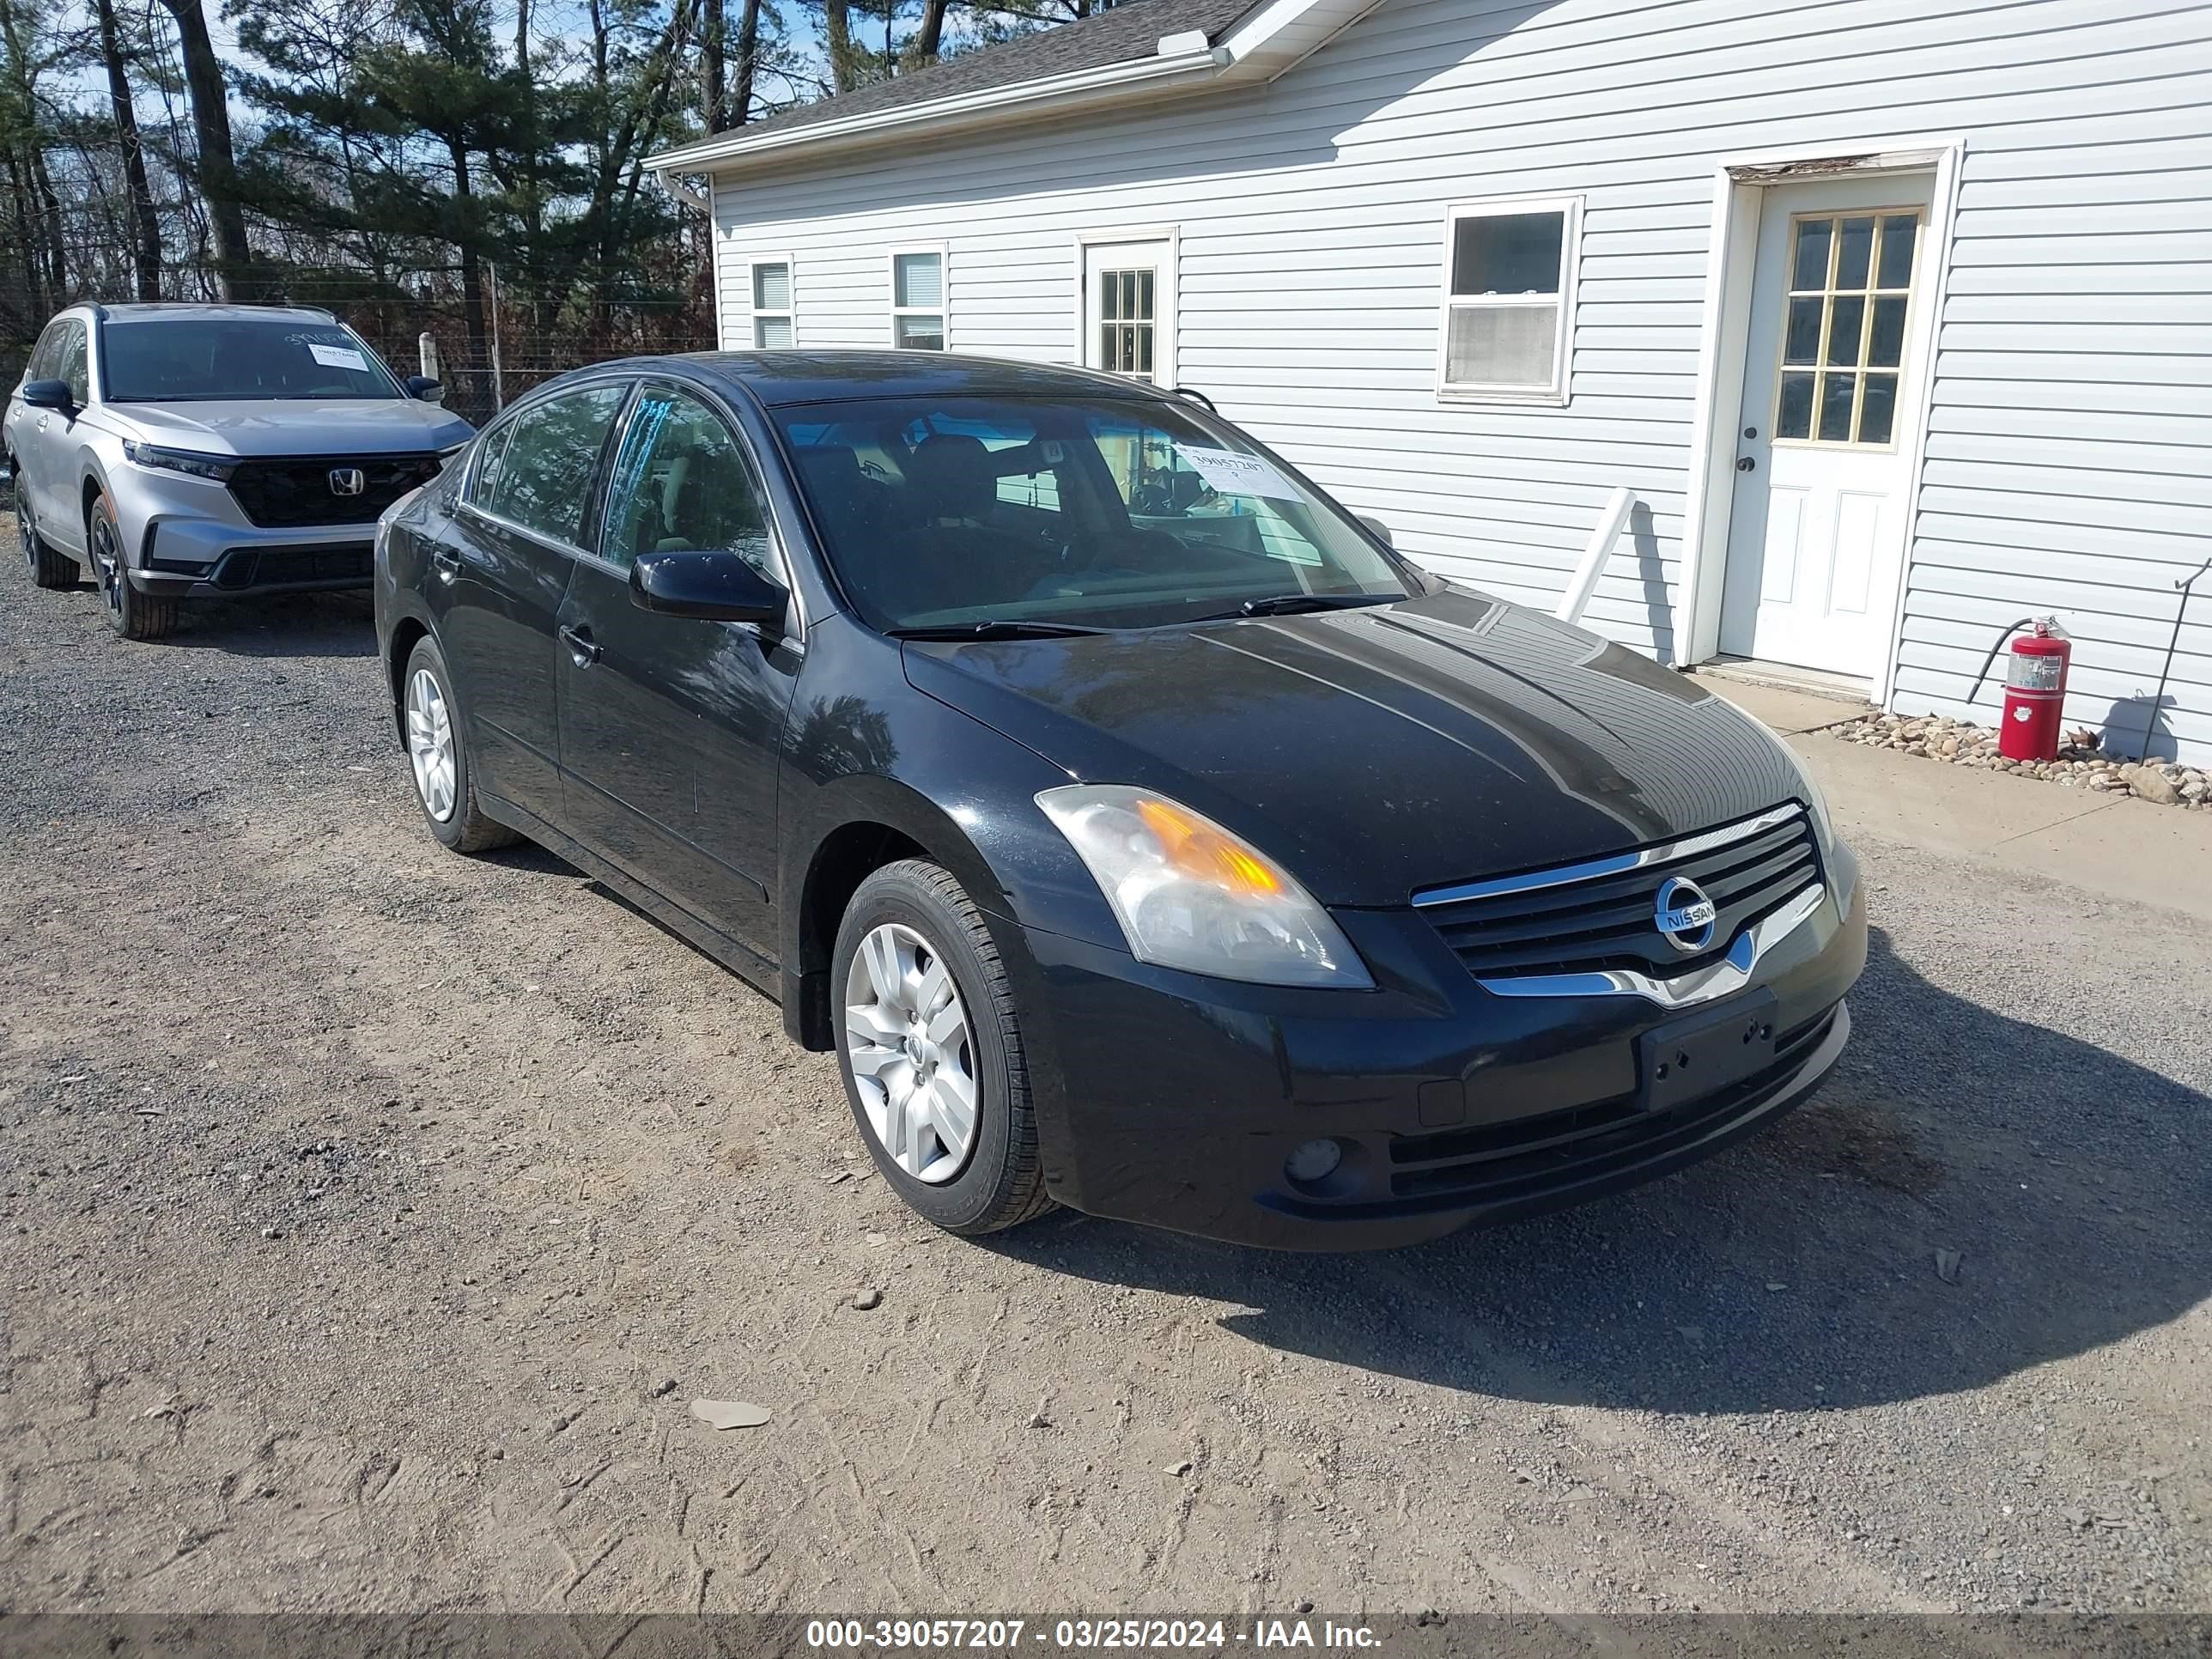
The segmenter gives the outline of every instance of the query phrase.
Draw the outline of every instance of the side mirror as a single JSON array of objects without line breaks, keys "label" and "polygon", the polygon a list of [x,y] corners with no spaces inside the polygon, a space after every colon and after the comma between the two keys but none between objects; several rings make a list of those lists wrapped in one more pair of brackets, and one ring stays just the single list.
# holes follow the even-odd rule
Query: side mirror
[{"label": "side mirror", "polygon": [[68,412],[75,410],[76,406],[70,385],[66,380],[57,379],[30,380],[22,386],[21,394],[26,404],[33,408]]},{"label": "side mirror", "polygon": [[641,608],[660,614],[698,619],[757,624],[773,629],[783,622],[788,600],[787,590],[764,578],[744,557],[732,550],[674,550],[639,554],[629,574],[632,602]]},{"label": "side mirror", "polygon": [[1376,518],[1366,515],[1358,515],[1360,523],[1373,535],[1387,547],[1395,548],[1395,540],[1389,527],[1382,521]]},{"label": "side mirror", "polygon": [[444,391],[441,382],[419,374],[407,376],[403,383],[409,397],[435,404],[443,403]]}]

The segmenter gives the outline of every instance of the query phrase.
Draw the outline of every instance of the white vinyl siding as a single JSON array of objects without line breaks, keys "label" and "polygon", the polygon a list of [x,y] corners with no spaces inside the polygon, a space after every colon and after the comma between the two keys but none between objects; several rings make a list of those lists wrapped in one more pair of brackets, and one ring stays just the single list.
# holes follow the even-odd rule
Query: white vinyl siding
[{"label": "white vinyl siding", "polygon": [[[1893,698],[1902,709],[1956,711],[2000,626],[2030,611],[2053,610],[2078,641],[2067,719],[2126,737],[2159,676],[2180,578],[2212,549],[2212,155],[2202,131],[2212,91],[2212,9],[2161,0],[1777,0],[1498,3],[1494,0],[1389,0],[1271,86],[814,162],[726,179],[715,191],[726,337],[744,337],[745,249],[787,247],[803,271],[808,346],[882,344],[887,251],[942,239],[959,271],[959,350],[1071,362],[1079,235],[1176,224],[1176,374],[1360,512],[1382,518],[1409,555],[1512,599],[1553,605],[1613,487],[1629,485],[1641,501],[1585,616],[1589,625],[1643,652],[1673,651],[1717,165],[1724,157],[1906,132],[1959,137],[1965,147],[1908,568]],[[1449,208],[1517,198],[1581,200],[1561,404],[1439,396]],[[2212,755],[2212,578],[2206,579],[2174,662],[2163,724],[2195,758]]]}]

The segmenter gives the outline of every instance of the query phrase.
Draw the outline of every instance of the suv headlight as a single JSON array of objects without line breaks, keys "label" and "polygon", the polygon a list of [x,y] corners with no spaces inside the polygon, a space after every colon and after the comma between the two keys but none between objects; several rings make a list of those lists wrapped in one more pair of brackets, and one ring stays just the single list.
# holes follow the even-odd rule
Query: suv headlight
[{"label": "suv headlight", "polygon": [[122,446],[126,458],[136,465],[149,468],[173,471],[221,483],[228,483],[236,469],[236,459],[188,451],[164,448],[139,441],[125,439]]},{"label": "suv headlight", "polygon": [[1224,978],[1267,984],[1372,988],[1372,978],[1334,921],[1279,865],[1202,815],[1162,796],[1127,786],[1072,785],[1043,791],[1035,799],[1085,861],[1112,908],[1133,955],[1148,963]]}]

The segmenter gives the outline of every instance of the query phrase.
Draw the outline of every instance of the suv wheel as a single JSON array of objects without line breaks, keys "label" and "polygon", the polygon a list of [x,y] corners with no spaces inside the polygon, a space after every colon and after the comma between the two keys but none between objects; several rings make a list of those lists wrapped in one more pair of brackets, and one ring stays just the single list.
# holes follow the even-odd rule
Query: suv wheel
[{"label": "suv wheel", "polygon": [[130,640],[151,641],[166,636],[177,620],[178,603],[175,599],[149,596],[137,591],[130,581],[121,533],[112,507],[104,495],[96,498],[88,515],[88,544],[95,574],[107,600],[110,625],[117,634]]},{"label": "suv wheel", "polygon": [[911,860],[885,866],[864,881],[847,908],[835,947],[830,984],[839,1000],[839,1066],[854,1117],[875,1164],[908,1206],[946,1231],[968,1235],[991,1233],[1032,1218],[1048,1208],[1019,1024],[1007,976],[981,915],[948,872],[933,864]]},{"label": "suv wheel", "polygon": [[520,838],[515,832],[482,813],[475,795],[463,721],[453,695],[450,675],[438,647],[427,635],[415,644],[404,669],[401,718],[418,802],[431,832],[445,846],[456,853],[471,854],[509,845]]},{"label": "suv wheel", "polygon": [[20,471],[10,466],[14,473],[15,513],[19,540],[33,582],[39,588],[52,590],[73,588],[81,578],[80,568],[76,561],[57,551],[39,534],[33,521],[27,497],[27,484]]}]

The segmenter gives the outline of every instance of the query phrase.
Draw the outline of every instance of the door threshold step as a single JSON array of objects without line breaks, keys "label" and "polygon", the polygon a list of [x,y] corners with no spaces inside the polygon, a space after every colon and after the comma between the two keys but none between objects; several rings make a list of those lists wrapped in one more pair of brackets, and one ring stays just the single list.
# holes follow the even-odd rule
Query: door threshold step
[{"label": "door threshold step", "polygon": [[1867,708],[1873,707],[1870,697],[1871,682],[1864,678],[1750,658],[1721,656],[1695,665],[1694,674],[1791,690]]}]

